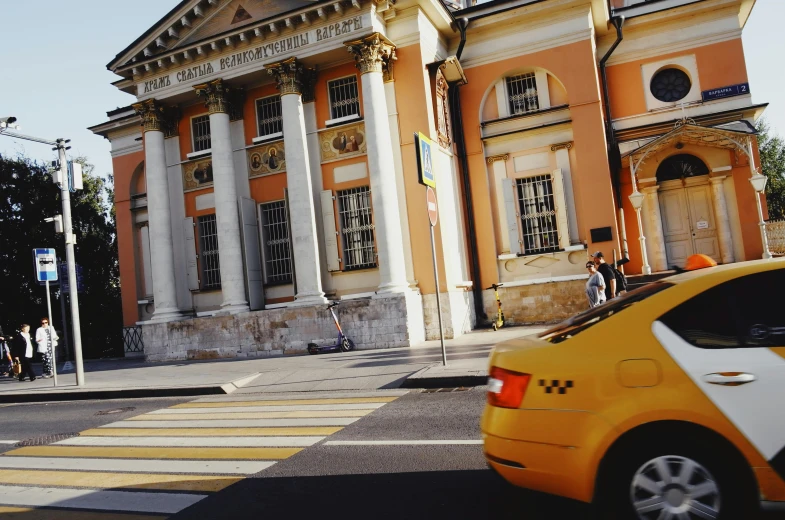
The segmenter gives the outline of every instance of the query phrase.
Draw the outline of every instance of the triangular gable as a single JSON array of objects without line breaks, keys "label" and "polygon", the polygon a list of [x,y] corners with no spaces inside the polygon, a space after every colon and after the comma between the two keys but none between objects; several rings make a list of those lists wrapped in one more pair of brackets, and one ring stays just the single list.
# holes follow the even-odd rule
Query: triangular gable
[{"label": "triangular gable", "polygon": [[232,0],[194,29],[186,36],[181,38],[179,42],[174,48],[180,47],[219,35],[227,31],[238,29],[246,25],[279,15],[283,13],[314,4],[313,0]]}]

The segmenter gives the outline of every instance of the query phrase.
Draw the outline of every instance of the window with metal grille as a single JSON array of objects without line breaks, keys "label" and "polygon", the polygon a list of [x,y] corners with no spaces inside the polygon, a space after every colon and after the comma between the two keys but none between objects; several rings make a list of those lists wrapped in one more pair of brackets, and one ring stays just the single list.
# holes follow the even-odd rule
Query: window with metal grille
[{"label": "window with metal grille", "polygon": [[372,220],[372,211],[370,193],[370,188],[366,186],[337,191],[338,208],[339,212],[343,250],[343,270],[349,270],[373,267],[377,266],[375,253],[374,226]]},{"label": "window with metal grille", "polygon": [[513,115],[523,114],[539,110],[539,102],[536,81],[534,73],[526,73],[506,78],[507,92],[510,114]]},{"label": "window with metal grille", "polygon": [[359,115],[359,96],[356,76],[352,76],[333,80],[328,82],[328,88],[330,101],[331,115],[331,119],[337,119],[354,115]]},{"label": "window with metal grille", "polygon": [[555,251],[559,250],[559,244],[556,212],[551,174],[547,174],[517,180],[516,184],[522,228],[522,236],[523,254],[531,254]]},{"label": "window with metal grille", "polygon": [[264,257],[265,284],[273,284],[290,283],[292,279],[292,262],[288,217],[285,200],[268,203],[259,204],[262,223],[262,245]]},{"label": "window with metal grille", "polygon": [[280,96],[276,95],[256,100],[256,105],[258,128],[258,136],[265,136],[283,132],[282,119],[282,109]]},{"label": "window with metal grille", "polygon": [[221,282],[219,259],[219,252],[216,215],[214,214],[198,217],[198,226],[200,250],[199,256],[202,276],[201,283],[202,290],[220,288]]},{"label": "window with metal grille", "polygon": [[196,152],[211,149],[211,135],[209,115],[205,115],[192,118],[193,151]]}]

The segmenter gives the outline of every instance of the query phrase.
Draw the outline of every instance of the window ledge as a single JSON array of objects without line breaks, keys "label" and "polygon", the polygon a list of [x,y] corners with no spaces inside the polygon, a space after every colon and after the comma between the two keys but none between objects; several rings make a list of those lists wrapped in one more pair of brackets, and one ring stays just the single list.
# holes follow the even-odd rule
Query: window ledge
[{"label": "window ledge", "polygon": [[565,248],[564,251],[567,252],[585,250],[588,248],[583,244],[574,244],[576,245],[571,245]]},{"label": "window ledge", "polygon": [[199,158],[203,156],[206,156],[211,154],[211,149],[205,149],[207,150],[202,150],[197,152],[193,152],[189,153],[185,156],[189,159]]},{"label": "window ledge", "polygon": [[361,118],[359,114],[353,114],[353,115],[332,119],[325,121],[325,126],[328,127],[334,126],[356,120],[360,120]]},{"label": "window ledge", "polygon": [[282,132],[275,132],[277,133],[262,135],[264,136],[259,136],[252,139],[252,143],[256,144],[284,137]]},{"label": "window ledge", "polygon": [[366,298],[370,298],[376,295],[376,293],[374,292],[368,292],[364,293],[359,293],[344,295],[340,297],[340,301],[349,300],[359,299]]}]

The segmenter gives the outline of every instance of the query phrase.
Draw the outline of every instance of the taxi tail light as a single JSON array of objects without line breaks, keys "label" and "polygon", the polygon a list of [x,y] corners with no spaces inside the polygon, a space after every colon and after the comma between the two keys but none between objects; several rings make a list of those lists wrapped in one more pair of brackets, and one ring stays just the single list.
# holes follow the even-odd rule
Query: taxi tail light
[{"label": "taxi tail light", "polygon": [[530,374],[521,373],[508,370],[498,367],[492,367],[489,374],[487,400],[490,405],[503,408],[516,408],[520,407],[531,377]]}]

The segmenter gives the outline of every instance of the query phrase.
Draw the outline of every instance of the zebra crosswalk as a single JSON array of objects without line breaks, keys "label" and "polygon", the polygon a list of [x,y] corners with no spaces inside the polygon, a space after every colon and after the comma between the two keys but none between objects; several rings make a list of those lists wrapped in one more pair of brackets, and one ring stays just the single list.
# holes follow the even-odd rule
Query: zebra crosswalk
[{"label": "zebra crosswalk", "polygon": [[24,446],[0,455],[0,516],[16,514],[27,519],[45,518],[49,520],[100,519],[116,520],[163,519],[197,503],[205,498],[302,451],[396,399],[402,394],[369,393],[343,397],[323,397],[281,398],[252,396],[199,399],[83,431],[77,436],[41,446]]}]

